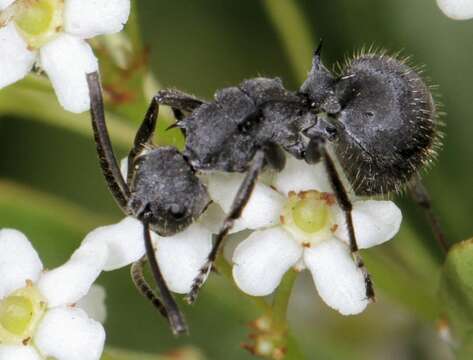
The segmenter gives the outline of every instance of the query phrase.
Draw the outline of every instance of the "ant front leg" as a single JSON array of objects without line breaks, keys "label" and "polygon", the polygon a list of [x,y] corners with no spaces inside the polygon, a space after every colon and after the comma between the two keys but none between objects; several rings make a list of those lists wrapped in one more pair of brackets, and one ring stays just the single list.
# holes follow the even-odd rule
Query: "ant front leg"
[{"label": "ant front leg", "polygon": [[99,74],[96,71],[87,75],[87,81],[89,89],[90,99],[92,124],[100,165],[108,186],[115,199],[119,206],[125,214],[129,214],[127,206],[128,200],[130,195],[130,191],[122,175],[113,151],[105,120],[104,106]]},{"label": "ant front leg", "polygon": [[447,253],[449,249],[449,245],[447,242],[443,231],[438,218],[435,214],[432,209],[432,205],[430,197],[428,191],[422,183],[419,176],[416,176],[409,186],[410,194],[412,198],[416,203],[419,207],[423,209],[429,222],[432,229],[434,235],[439,245],[444,252]]},{"label": "ant front leg", "polygon": [[135,170],[133,164],[136,157],[144,148],[148,144],[152,144],[152,141],[156,127],[157,122],[157,118],[159,114],[159,104],[156,97],[153,98],[149,106],[142,123],[136,134],[134,141],[133,147],[130,151],[128,157],[128,164],[127,183],[130,184],[134,174]]},{"label": "ant front leg", "polygon": [[327,150],[324,138],[313,138],[308,147],[312,153],[307,155],[312,159],[318,159],[323,161],[335,196],[340,207],[345,215],[345,220],[348,232],[350,245],[350,250],[357,266],[359,267],[364,275],[366,296],[368,300],[375,301],[375,295],[372,281],[370,276],[358,251],[358,247],[356,239],[355,231],[352,214],[352,209],[353,207],[343,183],[338,173],[334,162]]},{"label": "ant front leg", "polygon": [[160,90],[157,95],[153,97],[141,125],[135,136],[134,145],[128,156],[128,166],[127,183],[129,184],[134,174],[133,163],[135,158],[143,149],[148,144],[152,144],[152,141],[156,127],[159,113],[159,106],[161,105],[170,106],[178,122],[184,118],[184,111],[191,112],[204,103],[203,101],[192,96],[176,90]]},{"label": "ant front leg", "polygon": [[138,291],[147,299],[151,302],[156,309],[160,312],[163,317],[168,318],[167,312],[162,302],[156,295],[152,288],[148,283],[145,278],[144,273],[144,266],[147,261],[146,257],[144,257],[139,260],[133,263],[131,267],[130,274],[133,282]]},{"label": "ant front leg", "polygon": [[145,213],[142,221],[144,230],[144,234],[146,254],[150,265],[151,271],[156,282],[158,288],[161,295],[163,308],[170,325],[172,332],[176,335],[188,332],[188,328],[183,315],[180,311],[166,283],[158,264],[154,248],[152,243],[149,222],[149,218],[153,215]]},{"label": "ant front leg", "polygon": [[194,303],[200,289],[207,278],[210,271],[220,250],[222,244],[227,235],[234,225],[235,220],[239,218],[252,193],[259,175],[265,163],[265,152],[262,150],[258,150],[254,157],[251,165],[243,181],[240,186],[234,199],[229,213],[226,217],[220,230],[216,237],[216,240],[205,264],[200,268],[198,276],[195,278],[190,291],[185,297],[186,301],[190,304]]}]

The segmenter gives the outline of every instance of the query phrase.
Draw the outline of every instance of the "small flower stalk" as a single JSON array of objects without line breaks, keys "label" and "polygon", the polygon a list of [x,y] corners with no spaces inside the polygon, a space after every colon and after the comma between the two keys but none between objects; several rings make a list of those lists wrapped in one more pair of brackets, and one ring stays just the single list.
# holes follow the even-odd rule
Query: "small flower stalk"
[{"label": "small flower stalk", "polygon": [[0,5],[0,89],[9,85],[25,77],[35,65],[45,71],[52,83],[61,106],[66,110],[77,113],[86,111],[91,107],[85,74],[98,70],[98,62],[87,40],[98,35],[115,33],[121,31],[128,18],[130,11],[130,0],[95,1],[89,0],[1,0]]}]

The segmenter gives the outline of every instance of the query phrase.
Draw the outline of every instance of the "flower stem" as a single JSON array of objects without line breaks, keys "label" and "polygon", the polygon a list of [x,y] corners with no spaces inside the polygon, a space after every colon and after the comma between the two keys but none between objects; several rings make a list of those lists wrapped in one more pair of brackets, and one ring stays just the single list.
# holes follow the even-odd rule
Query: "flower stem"
[{"label": "flower stem", "polygon": [[300,360],[305,358],[296,339],[288,328],[287,319],[287,312],[290,296],[298,273],[293,270],[286,273],[281,282],[276,292],[272,305],[271,305],[262,298],[246,295],[238,289],[234,281],[233,281],[231,264],[225,259],[223,255],[219,255],[216,260],[216,266],[220,274],[230,280],[239,293],[252,300],[255,305],[263,312],[262,318],[270,318],[269,328],[263,330],[263,334],[273,333],[279,338],[279,342],[287,351],[284,360]]},{"label": "flower stem", "polygon": [[287,311],[290,298],[292,291],[298,272],[291,270],[286,273],[281,282],[276,292],[273,300],[272,309],[272,314],[273,326],[278,328],[283,329],[287,328]]},{"label": "flower stem", "polygon": [[264,0],[263,3],[267,12],[285,47],[286,53],[291,63],[294,74],[299,82],[306,79],[308,71],[310,67],[313,51],[316,45],[314,41],[306,19],[303,13],[294,0]]}]

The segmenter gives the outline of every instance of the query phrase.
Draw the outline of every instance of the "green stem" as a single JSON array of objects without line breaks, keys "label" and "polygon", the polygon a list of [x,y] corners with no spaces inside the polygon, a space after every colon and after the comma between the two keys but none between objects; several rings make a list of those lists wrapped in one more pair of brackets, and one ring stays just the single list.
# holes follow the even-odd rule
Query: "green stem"
[{"label": "green stem", "polygon": [[286,273],[281,282],[275,294],[273,301],[272,309],[272,313],[273,327],[284,329],[287,327],[287,311],[290,298],[294,284],[298,274],[295,270],[291,270]]},{"label": "green stem", "polygon": [[295,75],[298,81],[302,81],[306,79],[308,70],[310,69],[310,64],[315,44],[309,26],[303,13],[294,0],[264,0],[263,3],[268,14],[274,26],[278,32],[279,36],[285,47],[286,53],[290,61]]},{"label": "green stem", "polygon": [[245,294],[238,288],[233,280],[231,264],[225,259],[223,255],[217,256],[216,266],[220,274],[226,277],[240,294],[251,300],[257,307],[263,311],[264,315],[271,316],[272,320],[271,325],[271,331],[282,334],[286,337],[285,341],[288,352],[284,360],[300,360],[305,358],[296,339],[288,328],[287,321],[287,310],[292,289],[298,273],[292,270],[286,273],[281,282],[276,293],[271,307],[263,298],[250,296]]}]

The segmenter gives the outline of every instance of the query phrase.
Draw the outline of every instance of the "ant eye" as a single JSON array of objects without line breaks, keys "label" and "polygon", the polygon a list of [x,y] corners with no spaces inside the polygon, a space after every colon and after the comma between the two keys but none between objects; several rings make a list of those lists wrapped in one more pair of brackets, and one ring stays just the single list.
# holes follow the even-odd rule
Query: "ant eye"
[{"label": "ant eye", "polygon": [[375,113],[371,111],[367,111],[366,113],[365,111],[365,116],[366,116],[371,118],[375,116]]}]

